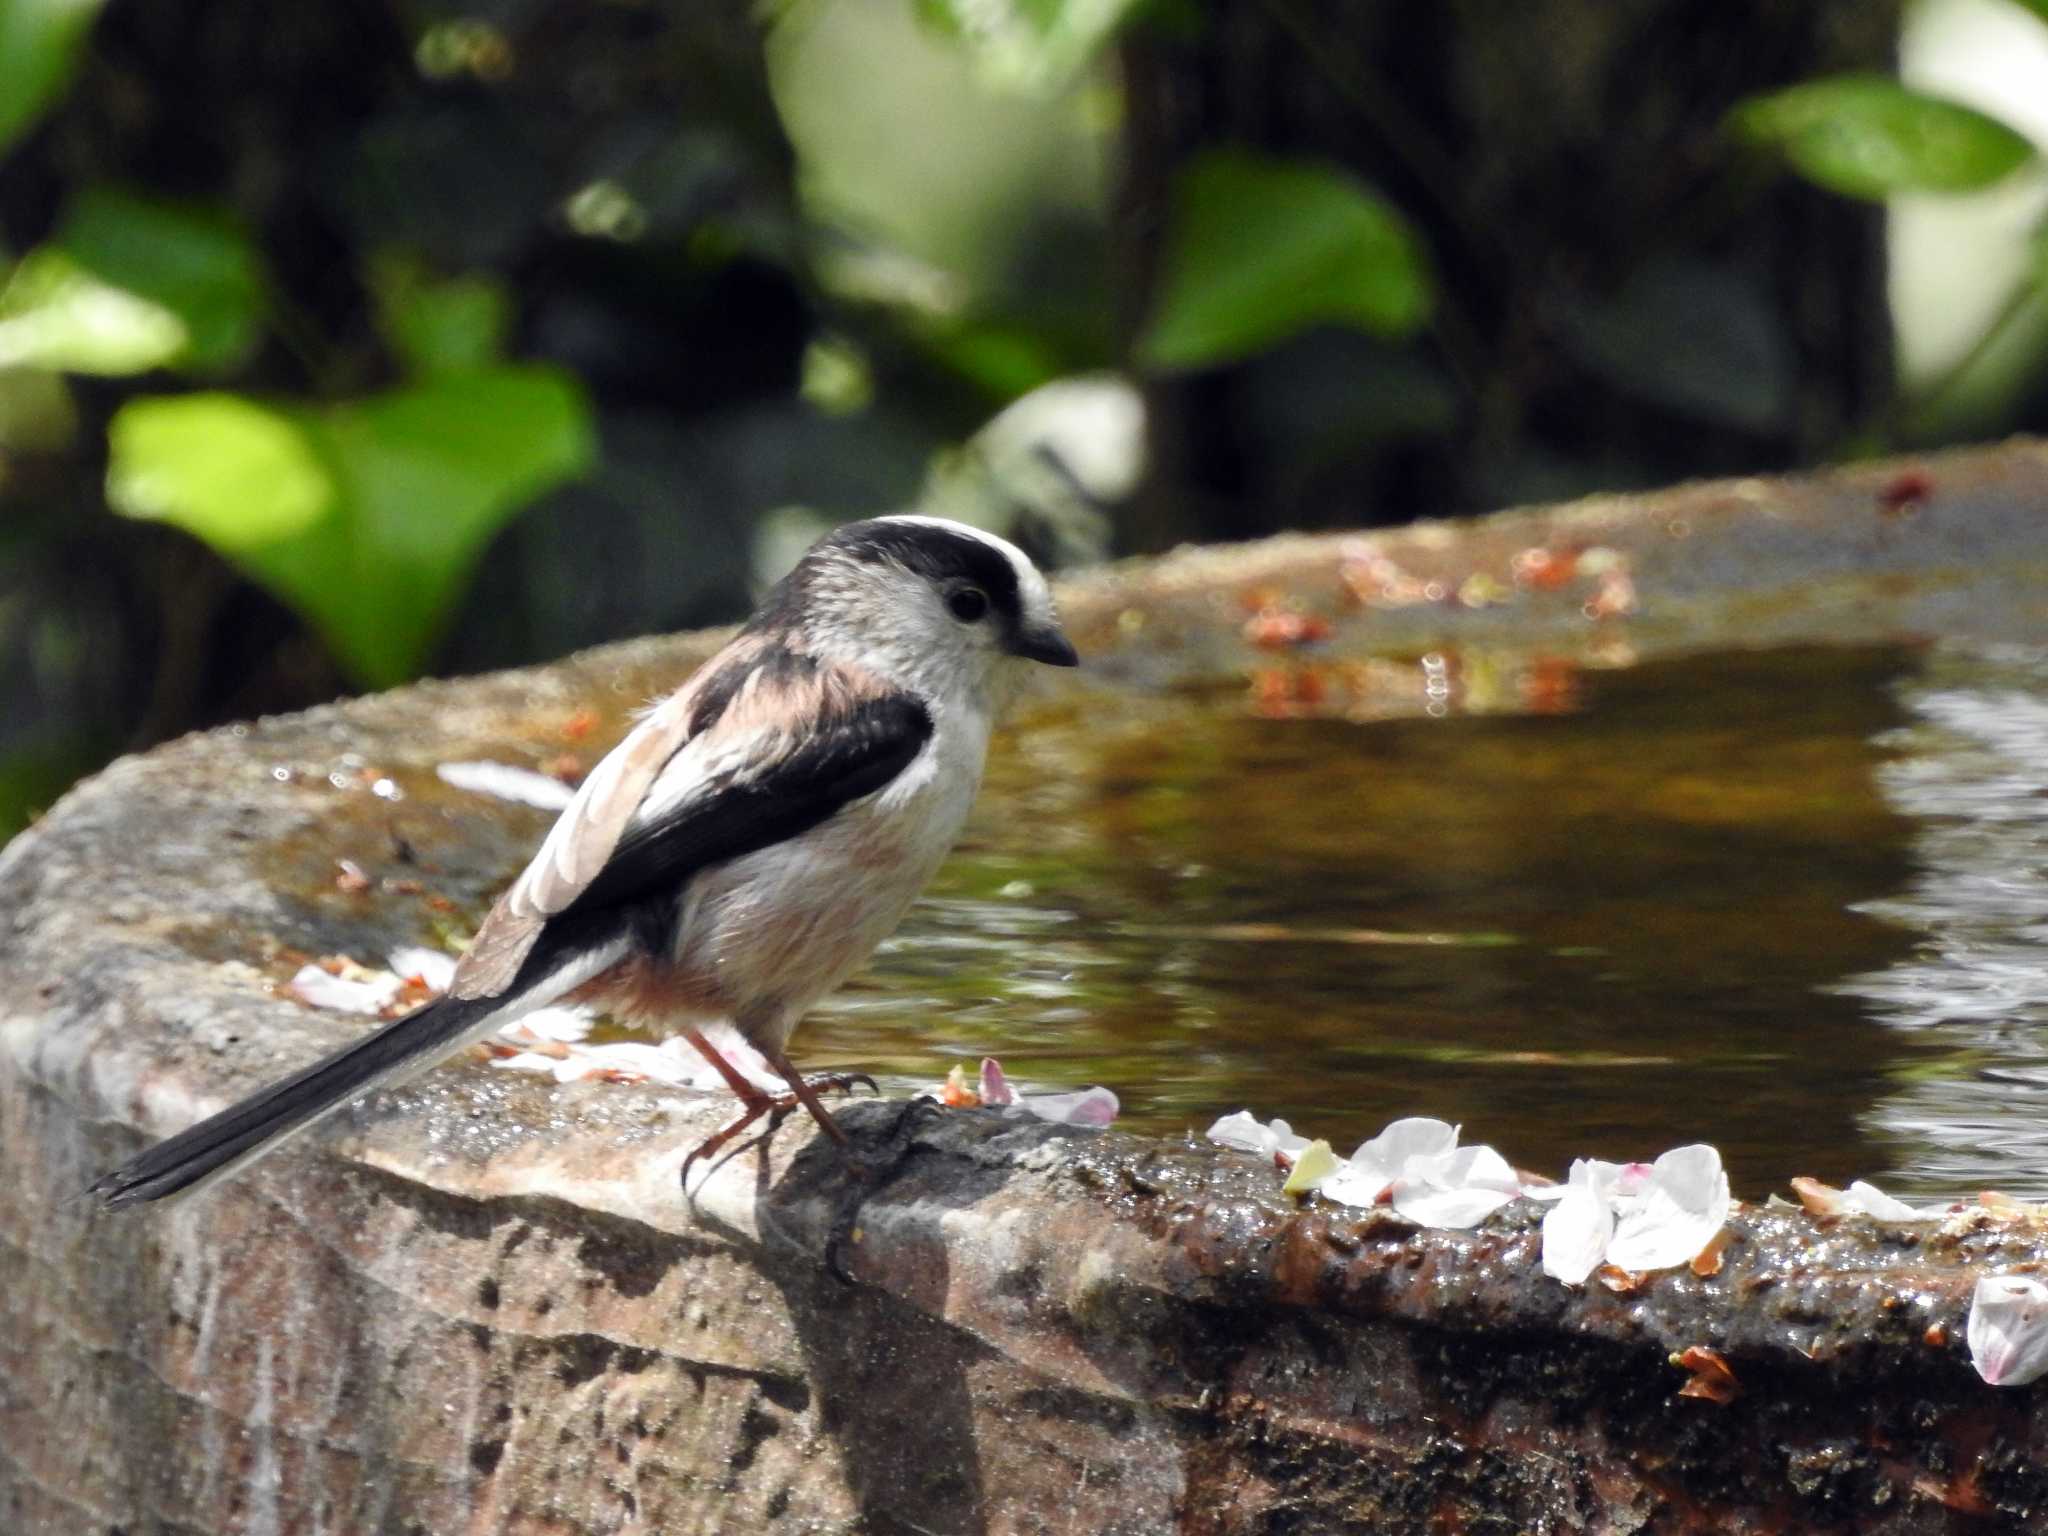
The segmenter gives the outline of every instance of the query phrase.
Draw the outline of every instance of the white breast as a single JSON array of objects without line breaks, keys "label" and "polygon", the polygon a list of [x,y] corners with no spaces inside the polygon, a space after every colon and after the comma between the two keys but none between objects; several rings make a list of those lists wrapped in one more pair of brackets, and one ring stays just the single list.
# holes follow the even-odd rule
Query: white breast
[{"label": "white breast", "polygon": [[934,734],[916,758],[883,789],[849,805],[815,829],[696,876],[691,884],[677,927],[673,956],[678,968],[700,979],[726,1003],[731,1021],[752,1039],[780,1047],[803,1014],[849,975],[897,925],[952,848],[977,792],[987,746],[987,720],[977,711],[935,709]]}]

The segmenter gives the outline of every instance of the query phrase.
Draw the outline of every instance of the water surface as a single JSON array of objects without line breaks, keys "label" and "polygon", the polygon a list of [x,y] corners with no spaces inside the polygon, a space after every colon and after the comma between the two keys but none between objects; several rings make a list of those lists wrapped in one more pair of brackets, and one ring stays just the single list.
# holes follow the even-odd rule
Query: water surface
[{"label": "water surface", "polygon": [[[1349,1147],[1396,1115],[1426,1113],[1458,1121],[1524,1166],[1560,1172],[1572,1155],[1639,1156],[1695,1139],[1721,1147],[1740,1190],[1760,1195],[1795,1174],[1885,1177],[1904,1193],[2047,1192],[2048,976],[2048,660],[1898,647],[1724,653],[1554,678],[1525,667],[1514,689],[1436,688],[1418,660],[1417,709],[1322,709],[1320,690],[1280,686],[1086,697],[1043,710],[999,744],[983,806],[959,854],[864,978],[820,1009],[797,1038],[806,1065],[860,1063],[910,1082],[993,1053],[1016,1075],[1049,1085],[1110,1084],[1134,1128],[1177,1133],[1244,1105]],[[1524,712],[1470,713],[1504,693]]]}]

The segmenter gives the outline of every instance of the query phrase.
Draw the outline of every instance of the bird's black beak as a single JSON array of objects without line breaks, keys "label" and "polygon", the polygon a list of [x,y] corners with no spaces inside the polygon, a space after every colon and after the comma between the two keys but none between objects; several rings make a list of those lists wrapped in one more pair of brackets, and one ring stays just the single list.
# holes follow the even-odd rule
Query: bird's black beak
[{"label": "bird's black beak", "polygon": [[1054,623],[1041,626],[1023,626],[1015,634],[1010,650],[1015,656],[1053,666],[1070,667],[1078,665],[1079,657],[1071,642]]}]

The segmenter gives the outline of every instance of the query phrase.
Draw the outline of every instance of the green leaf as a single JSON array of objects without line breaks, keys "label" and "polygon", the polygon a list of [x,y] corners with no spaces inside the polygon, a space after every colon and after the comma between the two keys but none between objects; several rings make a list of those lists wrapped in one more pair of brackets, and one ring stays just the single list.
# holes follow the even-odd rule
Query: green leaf
[{"label": "green leaf", "polygon": [[1145,0],[914,0],[915,14],[934,31],[958,42],[969,51],[981,80],[996,88],[1032,94],[1050,94],[1066,85],[1096,58],[1120,25]]},{"label": "green leaf", "polygon": [[205,393],[132,399],[117,412],[109,426],[108,500],[115,510],[129,517],[167,521],[188,530],[238,564],[261,559],[264,550],[304,535],[334,509],[336,481],[296,416],[233,394]]},{"label": "green leaf", "polygon": [[133,400],[116,415],[110,434],[109,501],[124,514],[170,520],[198,535],[301,614],[321,634],[353,678],[368,686],[387,686],[417,673],[489,539],[523,506],[591,466],[595,437],[581,391],[566,375],[541,367],[504,367],[437,379],[419,386],[322,411],[286,411],[227,394]]},{"label": "green leaf", "polygon": [[409,373],[422,377],[478,370],[497,362],[502,355],[511,324],[511,299],[504,284],[489,274],[472,274],[443,280],[432,277],[419,262],[402,256],[387,255],[373,264],[370,284],[377,303],[380,330]]},{"label": "green leaf", "polygon": [[246,234],[221,210],[148,198],[102,186],[82,192],[69,209],[54,242],[80,266],[108,284],[156,304],[176,315],[187,329],[187,344],[181,363],[202,370],[217,370],[235,363],[255,342],[264,309],[264,281],[259,256]]},{"label": "green leaf", "polygon": [[1993,185],[2036,156],[2030,141],[2011,127],[1971,107],[1913,90],[1886,76],[1844,75],[1811,82],[1744,102],[1730,114],[1732,129],[1752,142],[1779,150],[1799,173],[1824,188],[1849,196],[1874,200],[1905,192],[1965,192]]},{"label": "green leaf", "polygon": [[24,257],[0,294],[0,366],[35,366],[89,374],[129,375],[174,365],[214,371],[238,360],[255,341],[263,309],[263,285],[258,258],[251,243],[217,211],[147,200],[109,189],[91,189],[74,201],[53,240]]},{"label": "green leaf", "polygon": [[1399,211],[1353,178],[1333,169],[1224,149],[1197,156],[1176,178],[1158,302],[1137,352],[1144,363],[1163,369],[1204,367],[1244,357],[1318,324],[1337,322],[1384,338],[1409,335],[1427,322],[1432,302],[1432,281],[1419,241]]},{"label": "green leaf", "polygon": [[60,97],[75,70],[102,0],[0,0],[0,153],[24,135]]},{"label": "green leaf", "polygon": [[2048,0],[2015,0],[2015,2],[2044,21],[2048,21]]},{"label": "green leaf", "polygon": [[0,368],[29,367],[111,376],[138,374],[166,366],[185,352],[190,335],[179,317],[161,305],[99,280],[60,248],[41,247],[23,258],[0,293]]}]

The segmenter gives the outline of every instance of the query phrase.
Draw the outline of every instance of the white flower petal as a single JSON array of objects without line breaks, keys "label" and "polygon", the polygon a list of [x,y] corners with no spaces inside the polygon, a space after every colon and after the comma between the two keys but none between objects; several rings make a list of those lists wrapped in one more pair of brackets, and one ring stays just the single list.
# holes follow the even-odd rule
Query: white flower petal
[{"label": "white flower petal", "polygon": [[1350,1160],[1366,1173],[1383,1175],[1388,1184],[1401,1176],[1410,1159],[1446,1156],[1456,1149],[1459,1128],[1436,1119],[1409,1117],[1393,1121],[1378,1135],[1360,1146]]},{"label": "white flower petal", "polygon": [[1350,1206],[1369,1207],[1375,1204],[1392,1182],[1361,1168],[1349,1159],[1339,1161],[1336,1168],[1317,1187],[1317,1192],[1324,1197]]},{"label": "white flower petal", "polygon": [[1571,1285],[1583,1284],[1606,1254],[1616,1223],[1611,1177],[1600,1170],[1614,1165],[1594,1166],[1592,1159],[1576,1162],[1555,1206],[1545,1216],[1542,1231],[1542,1268],[1547,1275]]},{"label": "white flower petal", "polygon": [[1276,1156],[1290,1163],[1310,1144],[1308,1138],[1296,1135],[1286,1121],[1277,1119],[1265,1124],[1259,1121],[1247,1110],[1242,1110],[1221,1118],[1210,1127],[1207,1136],[1220,1144],[1268,1156]]},{"label": "white flower petal", "polygon": [[1997,1274],[1980,1277],[1975,1288],[1965,1334],[1973,1363],[1981,1378],[1993,1386],[2021,1386],[2040,1378],[2048,1368],[2048,1286],[2029,1276]]},{"label": "white flower petal", "polygon": [[1098,1086],[1071,1093],[1026,1095],[1018,1101],[1023,1109],[1039,1119],[1062,1124],[1105,1127],[1113,1123],[1120,1109],[1118,1098],[1111,1090]]},{"label": "white flower petal", "polygon": [[337,976],[310,962],[296,973],[289,984],[290,990],[302,1001],[314,1007],[362,1015],[376,1015],[398,997],[403,984],[401,978],[388,972],[366,971],[357,976]]},{"label": "white flower petal", "polygon": [[507,1026],[501,1033],[523,1028],[533,1036],[563,1044],[579,1042],[587,1038],[594,1024],[594,1015],[591,1010],[577,1005],[553,1005],[526,1013]]},{"label": "white flower petal", "polygon": [[1392,1185],[1391,1202],[1397,1214],[1420,1225],[1461,1228],[1471,1226],[1518,1195],[1520,1184],[1510,1164],[1491,1146],[1479,1145],[1432,1154],[1410,1154],[1400,1177]]},{"label": "white flower petal", "polygon": [[1872,1184],[1861,1180],[1850,1183],[1842,1203],[1845,1210],[1866,1214],[1879,1219],[1897,1221],[1917,1221],[1938,1220],[1947,1213],[1943,1206],[1929,1209],[1916,1208],[1887,1194]]},{"label": "white flower petal", "polygon": [[457,960],[443,951],[422,946],[409,946],[392,951],[386,958],[391,971],[401,978],[417,978],[437,995],[446,991],[452,981]]},{"label": "white flower petal", "polygon": [[1400,1216],[1419,1225],[1440,1228],[1469,1228],[1514,1198],[1513,1194],[1475,1186],[1437,1187],[1403,1180],[1394,1184],[1391,1199],[1392,1208]]},{"label": "white flower petal", "polygon": [[435,774],[445,782],[456,788],[546,810],[564,809],[574,797],[574,791],[558,780],[534,770],[492,761],[446,762],[437,766]]},{"label": "white flower petal", "polygon": [[1690,1261],[1702,1251],[1724,1225],[1732,1205],[1727,1179],[1717,1150],[1701,1143],[1668,1151],[1655,1161],[1647,1188],[1621,1216],[1607,1253],[1607,1263],[1636,1272],[1668,1268]]}]

